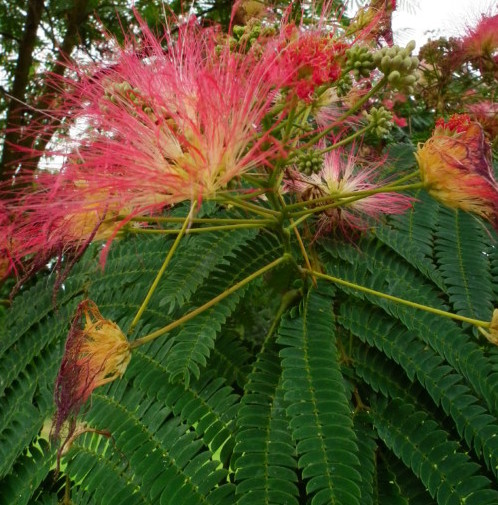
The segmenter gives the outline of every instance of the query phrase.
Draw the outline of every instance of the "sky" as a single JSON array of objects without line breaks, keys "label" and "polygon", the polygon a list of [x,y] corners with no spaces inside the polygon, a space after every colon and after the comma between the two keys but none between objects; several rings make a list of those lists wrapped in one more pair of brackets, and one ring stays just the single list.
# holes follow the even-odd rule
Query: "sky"
[{"label": "sky", "polygon": [[498,14],[498,2],[491,0],[398,0],[399,7],[393,16],[393,29],[395,33],[395,43],[402,45],[413,39],[417,42],[418,49],[430,38],[434,39],[440,36],[460,36],[464,34],[466,27],[475,25],[480,18],[482,13],[491,14]]}]

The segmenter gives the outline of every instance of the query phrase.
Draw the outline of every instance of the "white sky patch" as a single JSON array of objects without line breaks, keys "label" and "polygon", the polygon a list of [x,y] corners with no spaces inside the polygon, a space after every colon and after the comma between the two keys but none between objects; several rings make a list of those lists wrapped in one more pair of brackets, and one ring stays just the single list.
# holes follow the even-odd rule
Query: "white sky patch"
[{"label": "white sky patch", "polygon": [[429,38],[434,39],[444,36],[448,37],[452,36],[459,37],[465,34],[467,27],[475,26],[483,14],[498,14],[498,5],[496,1],[486,0],[418,0],[413,2],[409,9],[403,8],[403,3],[398,1],[401,5],[393,15],[393,28],[395,35],[395,43],[405,45],[410,40],[416,40],[418,50]]},{"label": "white sky patch", "polygon": [[[452,36],[459,37],[465,34],[466,27],[475,26],[483,14],[491,15],[498,14],[498,3],[494,0],[397,0],[398,7],[393,16],[393,27],[395,43],[404,46],[411,40],[415,40],[417,44],[415,52],[430,39],[436,39],[442,36],[448,37]],[[349,13],[356,12],[357,8],[353,5],[357,2],[352,1]]]}]

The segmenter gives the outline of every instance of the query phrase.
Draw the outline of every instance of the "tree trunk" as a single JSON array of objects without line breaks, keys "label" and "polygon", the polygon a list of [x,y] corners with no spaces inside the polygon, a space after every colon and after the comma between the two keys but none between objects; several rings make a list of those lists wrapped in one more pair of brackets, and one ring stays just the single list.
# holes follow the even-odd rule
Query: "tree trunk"
[{"label": "tree trunk", "polygon": [[28,0],[27,13],[23,36],[19,46],[19,51],[14,80],[11,92],[10,102],[7,109],[6,124],[6,132],[0,166],[0,180],[7,180],[16,170],[15,162],[17,155],[16,151],[14,147],[19,142],[20,134],[20,129],[22,125],[23,108],[22,104],[25,100],[30,71],[33,61],[33,54],[37,39],[37,32],[41,18],[44,4],[44,0]]},{"label": "tree trunk", "polygon": [[[22,116],[18,113],[17,122],[8,121],[8,131],[14,129],[10,133],[9,144],[6,137],[1,167],[0,179],[7,180],[17,168],[24,168],[22,158],[16,165],[12,163],[18,155],[14,146],[17,145],[28,148],[32,148],[36,150],[29,160],[29,167],[36,167],[48,142],[50,141],[50,136],[45,133],[54,130],[58,123],[58,119],[51,119],[47,120],[48,116],[42,112],[35,112],[29,121],[34,125],[43,123],[46,127],[42,136],[34,137],[27,135],[22,137],[19,132],[22,125]],[[85,22],[89,14],[88,8],[89,0],[75,0],[71,9],[68,13],[65,34],[59,49],[59,57],[51,72],[52,77],[62,76],[73,51],[79,40],[79,32],[81,24]],[[56,88],[46,81],[37,104],[37,109],[49,111],[57,103],[61,90],[60,86]],[[21,91],[23,98],[28,83],[27,78]],[[33,45],[30,55],[28,70],[32,62]],[[43,4],[43,0],[30,0],[30,3],[37,2]]]}]

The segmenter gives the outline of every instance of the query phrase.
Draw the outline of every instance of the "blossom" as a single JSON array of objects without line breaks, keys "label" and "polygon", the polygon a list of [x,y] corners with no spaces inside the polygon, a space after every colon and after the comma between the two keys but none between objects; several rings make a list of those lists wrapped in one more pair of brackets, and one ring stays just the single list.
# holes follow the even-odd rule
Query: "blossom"
[{"label": "blossom", "polygon": [[31,179],[23,180],[18,190],[9,198],[2,200],[2,205],[6,208],[7,224],[1,226],[0,237],[0,248],[9,260],[10,268],[17,270],[20,285],[29,277],[47,266],[52,259],[56,259],[57,278],[54,289],[55,293],[74,263],[83,253],[92,241],[108,239],[116,234],[122,222],[116,220],[120,212],[126,213],[126,209],[118,209],[110,192],[96,191],[89,187],[83,182],[66,181],[64,172],[58,174],[42,173]]},{"label": "blossom", "polygon": [[56,383],[54,396],[57,410],[53,422],[52,437],[57,439],[65,422],[69,420],[69,425],[66,440],[70,438],[74,431],[76,424],[76,416],[95,388],[106,384],[123,375],[131,358],[130,345],[120,328],[113,322],[103,318],[94,302],[86,299],[78,305],[67,339],[63,356]]},{"label": "blossom", "polygon": [[301,100],[310,100],[315,89],[319,86],[337,81],[341,75],[341,61],[347,47],[345,43],[334,40],[333,35],[329,33],[324,33],[318,28],[308,31],[298,29],[292,22],[282,27],[281,31],[282,35],[279,50],[281,54],[280,61],[282,67],[293,70],[287,75],[283,85],[292,89]]},{"label": "blossom", "polygon": [[498,137],[498,103],[488,100],[484,100],[467,106],[466,109],[471,117],[475,120],[480,123],[484,130],[489,136],[492,141]]},{"label": "blossom", "polygon": [[365,40],[374,40],[379,43],[381,39],[385,40],[389,46],[393,46],[392,15],[397,6],[395,0],[371,0],[367,6],[360,8],[348,27],[347,34],[353,34],[358,38]]},{"label": "blossom", "polygon": [[90,191],[111,192],[119,200],[118,207],[127,207],[137,214],[145,210],[157,210],[182,201],[209,198],[226,189],[228,184],[256,167],[269,166],[273,158],[281,152],[278,143],[263,127],[263,120],[273,104],[279,84],[279,74],[270,70],[276,57],[273,53],[260,58],[230,50],[228,42],[221,45],[211,29],[198,27],[194,20],[181,27],[177,40],[167,32],[163,40],[157,40],[145,23],[140,21],[141,35],[140,42],[129,38],[125,46],[117,49],[116,58],[112,65],[96,68],[85,75],[80,70],[81,80],[75,86],[75,91],[67,97],[65,106],[72,110],[73,121],[89,125],[78,139],[74,155],[65,165],[66,178],[72,177],[74,182],[83,179]]},{"label": "blossom", "polygon": [[13,246],[12,241],[12,230],[13,226],[6,203],[0,199],[0,282],[9,275],[15,266],[12,257],[12,250]]},{"label": "blossom", "polygon": [[474,28],[470,28],[466,37],[463,38],[462,43],[462,48],[464,53],[467,57],[481,59],[479,58],[492,57],[498,49],[498,14],[493,16],[487,16],[483,15],[480,21]]},{"label": "blossom", "polygon": [[436,127],[431,138],[418,147],[416,155],[422,179],[431,195],[445,205],[455,209],[460,209],[474,213],[488,220],[497,228],[498,186],[493,176],[491,158],[491,149],[485,138],[482,128],[478,123],[472,122],[469,116],[455,114],[446,122],[441,119],[436,122]]},{"label": "blossom", "polygon": [[[392,192],[372,194],[361,198],[355,198],[355,193],[362,191],[376,190],[382,187],[382,182],[375,182],[375,174],[379,167],[380,163],[365,167],[361,166],[354,154],[350,153],[347,157],[339,149],[326,154],[324,159],[323,168],[317,173],[308,176],[295,171],[286,182],[287,189],[292,192],[296,192],[301,200],[310,202],[310,209],[314,206],[338,203],[337,207],[326,209],[321,212],[317,228],[319,234],[327,233],[335,228],[339,228],[345,231],[353,229],[363,230],[369,228],[368,218],[378,219],[381,215],[396,214],[402,213],[411,207],[412,199],[407,196]],[[331,198],[313,205],[313,199]]]}]

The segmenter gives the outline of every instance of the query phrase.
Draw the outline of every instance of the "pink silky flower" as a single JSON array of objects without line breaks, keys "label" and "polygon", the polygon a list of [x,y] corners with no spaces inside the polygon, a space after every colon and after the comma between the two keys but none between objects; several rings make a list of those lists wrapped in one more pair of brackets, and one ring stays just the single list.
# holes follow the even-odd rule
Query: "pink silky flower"
[{"label": "pink silky flower", "polygon": [[482,16],[478,24],[473,28],[468,29],[468,35],[462,39],[462,49],[466,57],[479,59],[487,57],[493,57],[498,49],[498,14],[493,16]]},{"label": "pink silky flower", "polygon": [[12,232],[14,225],[5,202],[0,199],[0,282],[8,276],[13,271],[15,271],[15,263],[12,256],[13,242]]},{"label": "pink silky flower", "polygon": [[120,222],[116,220],[118,211],[112,198],[112,194],[94,191],[90,192],[86,184],[81,181],[77,184],[65,181],[65,172],[57,174],[41,173],[34,178],[29,178],[14,192],[12,197],[2,201],[9,215],[9,222],[0,233],[0,248],[6,250],[12,267],[17,269],[20,284],[33,274],[46,268],[50,261],[55,260],[56,280],[55,293],[74,263],[81,255],[92,241],[109,239],[119,228]]},{"label": "pink silky flower", "polygon": [[312,30],[306,30],[296,27],[292,22],[281,28],[281,40],[279,45],[280,57],[280,64],[285,68],[291,70],[283,84],[296,94],[301,100],[311,100],[313,93],[317,87],[337,81],[341,74],[341,64],[347,45],[334,39],[333,34],[327,33],[318,27]]},{"label": "pink silky flower", "polygon": [[[354,154],[345,155],[342,151],[336,150],[325,155],[323,168],[318,173],[308,176],[295,171],[286,182],[286,186],[289,192],[295,192],[302,201],[310,200],[310,208],[337,202],[339,206],[321,211],[316,230],[318,234],[325,234],[338,227],[346,232],[350,230],[366,230],[369,226],[369,219],[379,219],[382,215],[397,214],[402,213],[411,207],[412,199],[407,196],[390,192],[373,194],[360,199],[354,200],[355,192],[378,189],[382,187],[382,182],[376,181],[376,173],[381,165],[380,163],[366,167],[360,166]],[[313,204],[314,199],[327,197],[328,200]]]},{"label": "pink silky flower", "polygon": [[484,130],[489,136],[492,141],[498,137],[498,103],[486,100],[466,106],[466,109],[470,116],[475,120],[480,123]]},{"label": "pink silky flower", "polygon": [[75,156],[65,165],[66,179],[84,180],[90,191],[112,192],[120,202],[118,206],[125,206],[137,213],[145,209],[158,209],[183,201],[213,197],[235,179],[256,167],[267,166],[280,151],[279,145],[261,125],[272,104],[278,85],[277,74],[270,71],[275,55],[258,59],[231,51],[228,44],[218,47],[212,30],[201,28],[192,22],[181,28],[176,41],[167,33],[163,41],[157,40],[145,23],[140,22],[141,34],[140,44],[130,38],[125,48],[118,48],[115,63],[95,70],[92,75],[83,77],[65,104],[72,109],[75,120],[88,126],[76,143]]}]

